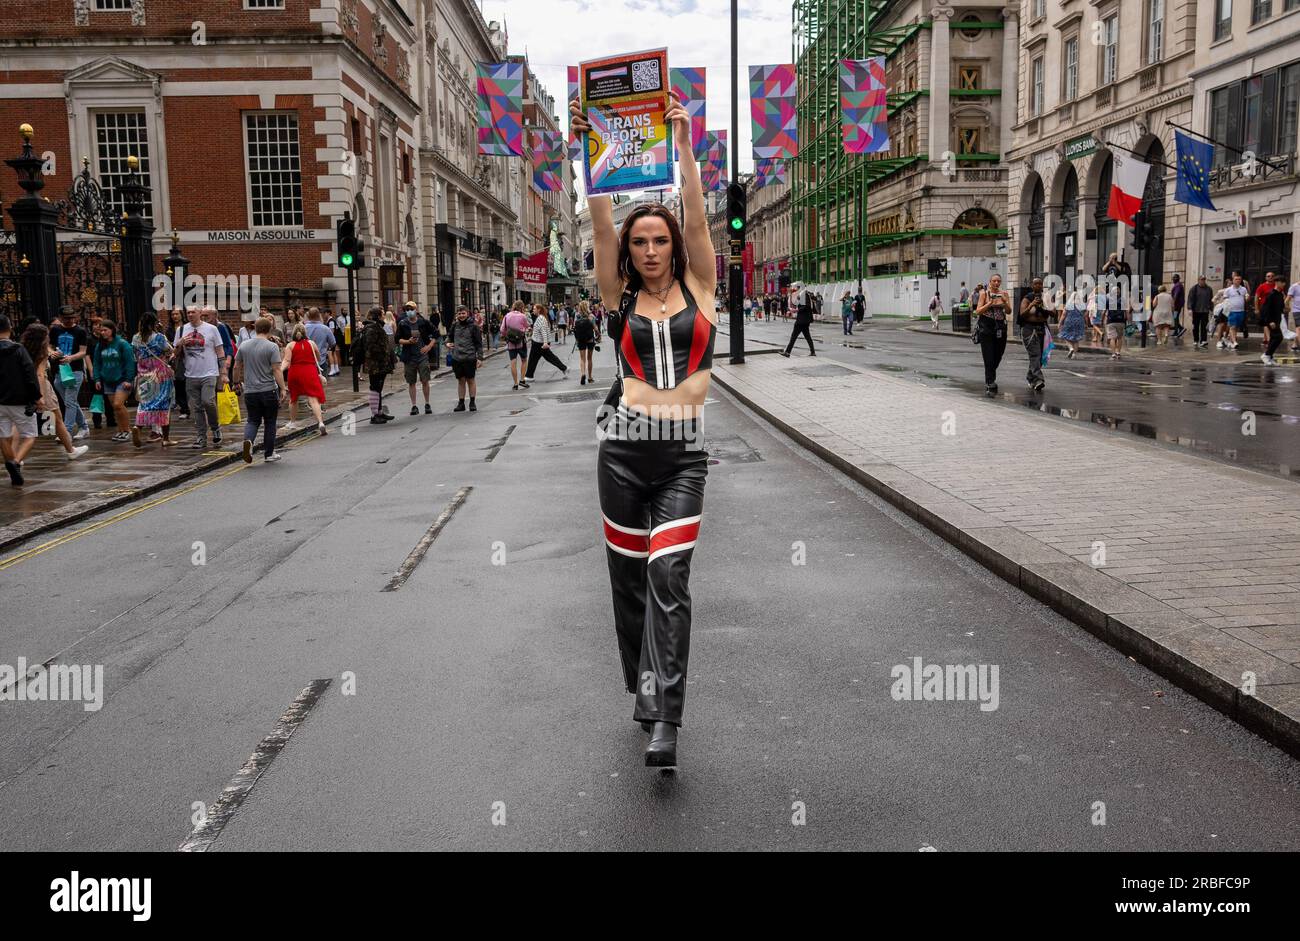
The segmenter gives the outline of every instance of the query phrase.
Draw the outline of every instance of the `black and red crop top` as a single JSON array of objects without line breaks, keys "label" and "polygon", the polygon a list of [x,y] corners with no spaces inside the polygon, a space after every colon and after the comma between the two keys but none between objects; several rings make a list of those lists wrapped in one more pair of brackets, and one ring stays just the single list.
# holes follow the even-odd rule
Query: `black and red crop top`
[{"label": "black and red crop top", "polygon": [[683,283],[682,288],[687,304],[683,310],[663,320],[656,320],[634,313],[637,296],[634,292],[622,307],[629,312],[624,323],[611,332],[611,338],[616,338],[623,375],[637,378],[659,389],[671,389],[699,370],[711,368],[716,327],[705,315]]}]

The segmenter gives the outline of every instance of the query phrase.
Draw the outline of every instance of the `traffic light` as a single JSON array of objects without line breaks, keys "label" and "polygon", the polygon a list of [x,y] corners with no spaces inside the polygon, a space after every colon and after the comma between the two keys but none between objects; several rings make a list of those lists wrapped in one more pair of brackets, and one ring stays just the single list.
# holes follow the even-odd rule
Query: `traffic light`
[{"label": "traffic light", "polygon": [[728,215],[728,234],[731,239],[743,241],[747,222],[746,191],[744,184],[733,182],[728,185],[727,195]]},{"label": "traffic light", "polygon": [[363,248],[361,243],[355,236],[355,223],[350,219],[345,217],[337,223],[337,255],[339,265],[346,269],[358,269],[364,266]]},{"label": "traffic light", "polygon": [[1139,210],[1134,214],[1133,235],[1133,247],[1139,251],[1144,250],[1147,246],[1148,225],[1146,219],[1146,212]]}]

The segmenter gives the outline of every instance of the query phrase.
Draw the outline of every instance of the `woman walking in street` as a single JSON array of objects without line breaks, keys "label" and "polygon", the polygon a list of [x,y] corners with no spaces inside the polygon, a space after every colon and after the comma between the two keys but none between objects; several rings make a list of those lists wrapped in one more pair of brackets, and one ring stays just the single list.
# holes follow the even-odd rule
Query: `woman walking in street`
[{"label": "woman walking in street", "polygon": [[852,327],[854,322],[853,303],[850,293],[845,291],[841,299],[841,316],[843,327],[843,332],[845,336],[852,336]]},{"label": "woman walking in street", "polygon": [[599,338],[595,324],[590,314],[588,301],[580,301],[573,328],[573,333],[580,360],[580,384],[584,385],[592,381],[592,361],[594,347]]},{"label": "woman walking in street", "polygon": [[1011,308],[1011,297],[1001,288],[1001,276],[995,273],[990,279],[988,288],[979,291],[976,296],[977,335],[984,366],[986,395],[992,396],[997,393],[997,371],[1006,349],[1008,313]]},{"label": "woman walking in street", "polygon": [[292,336],[293,342],[283,351],[283,364],[289,391],[289,430],[295,427],[298,397],[305,396],[319,431],[323,435],[328,434],[322,416],[322,407],[325,401],[325,394],[318,364],[319,353],[315,343],[307,338],[305,326],[300,323],[294,329]]},{"label": "woman walking in street", "polygon": [[1077,287],[1071,291],[1062,311],[1057,326],[1058,330],[1057,339],[1064,341],[1068,346],[1067,359],[1074,359],[1078,351],[1079,343],[1083,337],[1085,328],[1086,302],[1081,291]]},{"label": "woman walking in street", "polygon": [[543,358],[560,370],[562,379],[567,376],[567,368],[551,349],[554,337],[546,308],[538,303],[534,308],[535,315],[532,326],[531,345],[525,379],[521,384],[527,387],[527,381],[533,380],[538,362]]},{"label": "woman walking in street", "polygon": [[[682,724],[691,630],[690,567],[701,523],[708,458],[701,439],[700,414],[709,390],[716,320],[712,302],[716,286],[715,263],[698,166],[690,145],[690,118],[675,93],[665,116],[673,124],[681,183],[683,228],[672,211],[659,204],[637,206],[616,232],[610,196],[588,196],[593,229],[595,269],[601,296],[610,309],[608,333],[616,349],[623,381],[611,389],[612,408],[606,408],[596,468],[616,626],[626,689],[637,697],[633,716],[651,736],[644,760],[649,767],[676,766],[678,727]],[[576,98],[570,105],[571,127],[579,134],[591,130]]]},{"label": "woman walking in street", "polygon": [[134,445],[138,448],[143,446],[141,428],[148,428],[160,435],[162,446],[170,446],[170,414],[174,399],[174,372],[169,364],[173,356],[173,347],[163,332],[159,331],[157,317],[150,312],[140,318],[139,330],[131,342],[137,366],[136,396],[138,403],[134,425],[131,434]]},{"label": "woman walking in street", "polygon": [[110,318],[104,318],[99,325],[100,343],[94,354],[95,389],[105,395],[106,403],[112,409],[118,431],[110,440],[117,442],[125,442],[132,439],[132,433],[126,430],[130,425],[125,403],[132,388],[136,372],[135,358],[131,345],[119,336],[116,323]]},{"label": "woman walking in street", "polygon": [[56,393],[48,375],[51,351],[48,328],[41,324],[35,323],[27,327],[20,339],[21,344],[27,351],[34,365],[41,396],[37,404],[37,410],[51,413],[54,421],[55,435],[64,451],[66,460],[74,460],[88,451],[88,446],[75,444],[64,423]]}]

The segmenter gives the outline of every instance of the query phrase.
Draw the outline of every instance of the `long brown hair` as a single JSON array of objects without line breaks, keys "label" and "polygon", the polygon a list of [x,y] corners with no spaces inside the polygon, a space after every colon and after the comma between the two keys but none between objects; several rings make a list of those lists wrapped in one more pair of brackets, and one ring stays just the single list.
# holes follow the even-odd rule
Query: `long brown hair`
[{"label": "long brown hair", "polygon": [[629,244],[633,226],[639,220],[648,216],[654,216],[664,220],[669,230],[672,243],[673,275],[674,279],[684,279],[687,263],[684,239],[677,219],[667,207],[661,204],[652,204],[639,207],[630,213],[624,222],[620,233],[618,265],[619,274],[624,279],[627,289],[637,291],[642,287],[642,275],[632,263]]},{"label": "long brown hair", "polygon": [[49,357],[49,346],[48,342],[49,334],[48,328],[38,322],[27,327],[21,336],[20,343],[27,351],[34,364],[38,364]]}]

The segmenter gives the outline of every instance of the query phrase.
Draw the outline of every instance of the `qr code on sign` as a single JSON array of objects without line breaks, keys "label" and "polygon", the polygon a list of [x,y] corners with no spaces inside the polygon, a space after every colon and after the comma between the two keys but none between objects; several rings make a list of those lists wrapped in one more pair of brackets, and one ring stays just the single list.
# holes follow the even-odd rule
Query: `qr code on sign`
[{"label": "qr code on sign", "polygon": [[632,75],[633,91],[637,92],[656,91],[661,88],[661,81],[659,61],[645,61],[643,62],[633,62],[632,67]]}]

